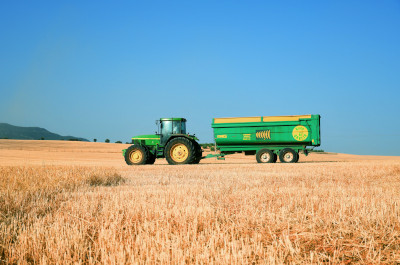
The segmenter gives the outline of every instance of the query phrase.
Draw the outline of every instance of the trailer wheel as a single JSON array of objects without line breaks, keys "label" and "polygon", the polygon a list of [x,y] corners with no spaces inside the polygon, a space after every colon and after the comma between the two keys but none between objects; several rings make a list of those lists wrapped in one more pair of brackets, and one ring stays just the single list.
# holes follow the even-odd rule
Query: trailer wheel
[{"label": "trailer wheel", "polygon": [[274,158],[272,162],[272,163],[276,163],[277,161],[277,154],[274,153]]},{"label": "trailer wheel", "polygon": [[165,156],[168,163],[172,165],[183,164],[191,164],[195,162],[196,158],[196,148],[192,141],[186,138],[182,137],[178,137],[173,139],[168,142],[165,148]]},{"label": "trailer wheel", "polygon": [[294,163],[297,163],[299,160],[299,153],[297,153],[297,157]]},{"label": "trailer wheel", "polygon": [[125,160],[128,165],[141,165],[146,164],[146,162],[148,159],[149,153],[148,149],[144,146],[140,145],[132,145],[126,150],[125,155]]},{"label": "trailer wheel", "polygon": [[280,162],[285,163],[294,163],[298,161],[298,153],[294,150],[290,148],[285,148],[281,150],[279,154],[279,158]]},{"label": "trailer wheel", "polygon": [[256,154],[256,159],[258,163],[273,163],[274,161],[275,156],[273,152],[271,150],[267,149],[260,149]]}]

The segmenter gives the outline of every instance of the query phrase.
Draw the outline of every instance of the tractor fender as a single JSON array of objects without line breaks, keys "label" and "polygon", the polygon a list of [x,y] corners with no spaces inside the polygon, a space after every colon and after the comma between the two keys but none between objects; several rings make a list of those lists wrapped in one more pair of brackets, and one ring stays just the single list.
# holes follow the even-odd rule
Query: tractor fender
[{"label": "tractor fender", "polygon": [[182,137],[186,138],[191,141],[195,142],[197,141],[193,139],[193,138],[186,134],[173,134],[175,135],[171,135],[166,142],[165,145],[173,139],[178,137]]}]

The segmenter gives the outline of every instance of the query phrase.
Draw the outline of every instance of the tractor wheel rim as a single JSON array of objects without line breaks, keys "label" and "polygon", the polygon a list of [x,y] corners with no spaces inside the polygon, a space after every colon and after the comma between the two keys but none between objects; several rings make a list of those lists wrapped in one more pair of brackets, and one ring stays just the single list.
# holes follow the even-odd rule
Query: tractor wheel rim
[{"label": "tractor wheel rim", "polygon": [[291,162],[292,161],[294,156],[293,155],[291,152],[288,152],[284,154],[284,158],[285,162]]},{"label": "tractor wheel rim", "polygon": [[176,144],[171,148],[170,155],[173,160],[177,162],[181,162],[185,161],[188,157],[189,153],[188,148],[183,144]]},{"label": "tractor wheel rim", "polygon": [[260,158],[261,161],[265,163],[266,161],[267,163],[270,159],[270,154],[268,153],[263,153]]},{"label": "tractor wheel rim", "polygon": [[131,151],[130,158],[133,164],[134,163],[139,163],[142,159],[143,155],[141,151],[140,150],[136,150],[132,152]]}]

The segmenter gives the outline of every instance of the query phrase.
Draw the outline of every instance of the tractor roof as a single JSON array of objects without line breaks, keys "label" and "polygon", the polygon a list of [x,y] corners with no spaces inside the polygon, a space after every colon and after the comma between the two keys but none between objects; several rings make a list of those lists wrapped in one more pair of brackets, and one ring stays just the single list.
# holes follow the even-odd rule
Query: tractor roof
[{"label": "tractor roof", "polygon": [[186,119],[184,118],[160,118],[160,121],[186,121]]}]

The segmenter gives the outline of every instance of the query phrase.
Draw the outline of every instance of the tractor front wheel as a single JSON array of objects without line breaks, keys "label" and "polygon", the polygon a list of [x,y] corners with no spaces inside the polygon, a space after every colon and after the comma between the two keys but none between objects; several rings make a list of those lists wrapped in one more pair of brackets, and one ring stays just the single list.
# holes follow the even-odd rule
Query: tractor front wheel
[{"label": "tractor front wheel", "polygon": [[168,163],[172,165],[183,164],[191,164],[195,162],[196,160],[196,153],[197,155],[195,144],[190,140],[186,138],[182,137],[178,137],[173,139],[168,142],[165,148],[165,156]]},{"label": "tractor front wheel", "polygon": [[125,155],[125,160],[128,165],[141,165],[146,164],[147,161],[149,156],[149,152],[147,148],[145,146],[137,145],[132,145],[126,150]]}]

